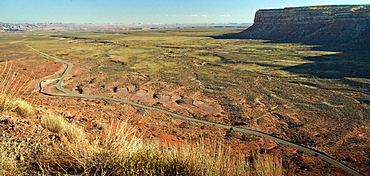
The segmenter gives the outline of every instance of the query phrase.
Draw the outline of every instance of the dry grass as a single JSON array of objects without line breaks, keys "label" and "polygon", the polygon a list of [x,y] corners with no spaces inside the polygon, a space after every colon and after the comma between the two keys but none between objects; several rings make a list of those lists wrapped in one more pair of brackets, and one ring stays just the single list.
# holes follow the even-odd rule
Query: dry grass
[{"label": "dry grass", "polygon": [[[271,155],[256,155],[255,163],[250,163],[243,158],[231,156],[232,152],[225,148],[221,143],[208,140],[201,140],[191,146],[187,145],[177,148],[170,148],[160,145],[154,140],[145,140],[134,135],[134,129],[128,127],[124,124],[121,125],[108,127],[106,131],[102,132],[93,142],[76,142],[56,147],[41,148],[37,154],[35,162],[38,166],[37,171],[46,175],[53,174],[94,175],[208,175],[282,175],[283,171],[282,167],[281,160]],[[63,132],[63,128],[54,126],[53,129],[58,129]]]},{"label": "dry grass", "polygon": [[34,115],[34,109],[32,105],[26,101],[19,99],[11,98],[14,99],[13,101],[6,97],[2,96],[0,96],[0,113],[3,113],[7,111],[13,111],[17,113],[19,115],[23,117],[29,117]]},{"label": "dry grass", "polygon": [[12,104],[13,108],[15,112],[16,112],[20,115],[24,117],[33,115],[34,113],[34,111],[33,106],[26,101],[19,99],[12,102]]},{"label": "dry grass", "polygon": [[[11,65],[9,66],[6,61],[5,64],[0,67],[2,70],[0,73],[0,79],[1,77],[0,86],[0,96],[8,99],[11,100],[17,99],[17,97],[18,97],[27,90],[29,83],[30,82],[21,82],[21,78],[26,76],[22,75],[24,76],[19,75],[16,71],[11,70]],[[29,80],[31,79],[27,79],[25,80]]]},{"label": "dry grass", "polygon": [[51,131],[56,133],[60,133],[64,135],[70,142],[81,142],[84,138],[84,134],[83,130],[72,124],[70,124],[64,120],[63,116],[51,113],[48,114],[43,116],[41,120],[41,121],[45,128],[46,128]]},{"label": "dry grass", "polygon": [[254,155],[255,160],[254,167],[254,173],[253,175],[263,176],[272,175],[283,175],[283,173],[282,160],[276,156],[274,155],[264,154]]}]

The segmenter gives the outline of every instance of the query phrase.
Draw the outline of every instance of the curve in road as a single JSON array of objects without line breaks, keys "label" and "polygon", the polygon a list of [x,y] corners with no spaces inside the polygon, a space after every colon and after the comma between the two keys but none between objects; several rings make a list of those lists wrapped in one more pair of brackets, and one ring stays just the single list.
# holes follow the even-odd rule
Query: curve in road
[{"label": "curve in road", "polygon": [[62,92],[76,97],[91,98],[104,99],[123,103],[132,105],[138,107],[154,110],[166,113],[171,116],[179,118],[184,120],[211,125],[227,129],[232,129],[236,131],[252,134],[268,138],[275,141],[295,148],[313,154],[329,163],[346,171],[353,175],[358,176],[363,175],[355,170],[344,164],[321,152],[292,142],[288,141],[284,139],[267,134],[260,131],[250,130],[232,126],[217,123],[209,121],[201,120],[192,118],[178,114],[169,111],[154,107],[140,104],[116,98],[100,96],[88,95],[80,94],[64,89],[62,85],[69,72],[73,66],[71,63],[62,60],[51,56],[40,51],[34,48],[29,45],[25,45],[27,46],[36,52],[48,58],[53,59],[59,62],[63,63],[67,65],[67,67],[60,79],[56,85],[57,89]]}]

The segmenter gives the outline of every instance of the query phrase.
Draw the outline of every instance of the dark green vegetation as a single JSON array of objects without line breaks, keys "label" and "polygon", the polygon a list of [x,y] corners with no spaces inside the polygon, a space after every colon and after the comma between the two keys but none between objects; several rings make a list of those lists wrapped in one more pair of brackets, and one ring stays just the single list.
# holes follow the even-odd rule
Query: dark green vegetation
[{"label": "dark green vegetation", "polygon": [[[262,40],[238,39],[215,39],[208,36],[214,36],[241,31],[241,29],[223,28],[186,28],[182,29],[170,29],[131,31],[79,31],[0,34],[2,42],[0,53],[10,47],[18,47],[23,52],[13,53],[14,56],[25,55],[27,49],[24,45],[29,44],[40,51],[73,63],[72,77],[66,80],[65,87],[70,90],[79,90],[86,94],[110,96],[132,99],[148,105],[162,105],[159,97],[166,95],[176,99],[176,104],[164,103],[170,109],[194,117],[234,125],[240,124],[244,127],[263,131],[325,152],[337,159],[342,160],[351,166],[369,173],[366,167],[370,157],[368,153],[369,143],[368,137],[370,92],[369,75],[370,65],[368,51],[360,51],[320,50],[319,46],[305,45],[297,43],[272,43]],[[118,94],[121,87],[131,92],[146,92],[151,95],[141,99],[134,96],[123,96]],[[220,110],[211,112],[199,108],[204,104]],[[8,59],[13,59],[10,54]],[[346,161],[349,156],[351,160]]]}]

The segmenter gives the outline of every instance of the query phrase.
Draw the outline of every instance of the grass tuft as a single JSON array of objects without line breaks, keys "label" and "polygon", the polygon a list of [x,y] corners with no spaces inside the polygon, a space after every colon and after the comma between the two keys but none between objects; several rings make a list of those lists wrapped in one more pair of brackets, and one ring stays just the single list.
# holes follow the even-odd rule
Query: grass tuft
[{"label": "grass tuft", "polygon": [[84,138],[84,134],[83,130],[72,124],[70,124],[66,121],[64,119],[62,115],[52,114],[54,113],[50,113],[48,114],[43,116],[41,120],[42,124],[49,130],[55,133],[60,133],[64,135],[70,142],[81,142]]},{"label": "grass tuft", "polygon": [[34,113],[34,111],[33,106],[26,101],[19,99],[12,102],[12,105],[15,112],[17,112],[20,116],[24,117],[33,115]]}]

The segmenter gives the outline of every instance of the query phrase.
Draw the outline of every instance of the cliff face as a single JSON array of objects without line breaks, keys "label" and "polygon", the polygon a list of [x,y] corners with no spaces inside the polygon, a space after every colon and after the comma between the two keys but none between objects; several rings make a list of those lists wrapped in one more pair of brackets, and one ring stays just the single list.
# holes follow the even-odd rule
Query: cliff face
[{"label": "cliff face", "polygon": [[244,38],[265,39],[277,41],[298,42],[320,43],[324,44],[331,43],[343,43],[370,44],[370,5],[343,5],[339,6],[317,6],[303,7],[265,10],[267,9],[260,10],[256,12],[255,17],[254,24],[249,28],[239,34],[238,37]]}]

